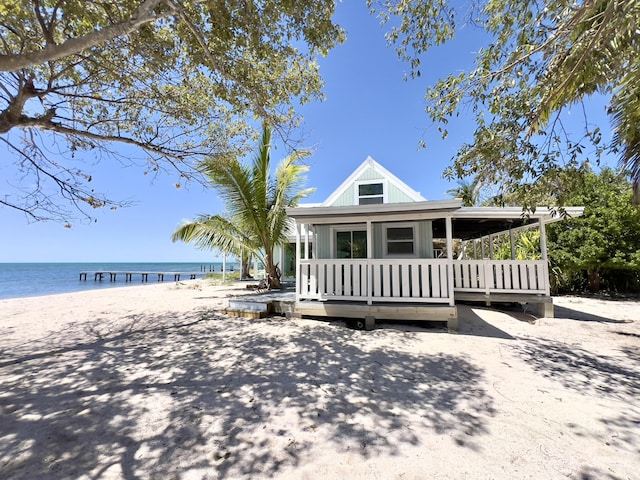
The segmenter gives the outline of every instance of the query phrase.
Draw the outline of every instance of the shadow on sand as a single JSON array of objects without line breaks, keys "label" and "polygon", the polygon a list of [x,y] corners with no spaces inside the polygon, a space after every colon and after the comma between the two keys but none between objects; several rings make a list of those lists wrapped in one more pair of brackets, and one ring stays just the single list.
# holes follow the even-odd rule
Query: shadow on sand
[{"label": "shadow on sand", "polygon": [[110,331],[61,332],[39,351],[31,353],[6,352],[0,367],[0,380],[6,387],[0,396],[1,425],[0,478],[98,478],[110,474],[129,479],[152,478],[182,478],[187,469],[222,478],[268,477],[295,465],[313,449],[316,435],[339,451],[346,449],[364,458],[381,454],[396,455],[404,444],[419,445],[414,427],[449,435],[460,445],[479,450],[487,419],[494,414],[492,398],[481,388],[485,370],[460,356],[442,353],[430,356],[371,347],[367,340],[376,335],[402,335],[404,344],[416,341],[414,332],[388,331],[359,332],[345,328],[341,322],[313,324],[293,323],[277,318],[258,321],[231,318],[204,311],[188,314],[166,313],[163,318],[125,317]]},{"label": "shadow on sand", "polygon": [[614,319],[593,314],[578,310],[571,309],[566,307],[559,306],[555,306],[554,309],[556,318],[563,318],[581,321],[597,322],[614,323],[629,323],[629,320],[624,320]]},{"label": "shadow on sand", "polygon": [[[486,321],[476,312],[485,310],[488,311],[495,310],[488,307],[480,307],[476,305],[464,304],[458,304],[458,334],[464,335],[488,337],[509,340],[513,340],[514,337]],[[516,317],[512,312],[504,313],[516,321],[523,321],[523,319]]]},{"label": "shadow on sand", "polygon": [[620,350],[625,356],[624,361],[618,356],[609,356],[596,353],[573,344],[540,338],[527,338],[513,345],[514,350],[535,370],[546,377],[559,382],[568,388],[580,393],[611,397],[618,400],[626,401],[630,398],[640,398],[640,357],[630,348],[624,348]]},{"label": "shadow on sand", "polygon": [[[538,338],[523,339],[510,345],[514,352],[521,357],[537,372],[547,378],[560,383],[566,388],[585,396],[614,400],[620,405],[620,409],[612,409],[609,417],[598,419],[604,430],[586,428],[582,425],[568,423],[567,427],[579,436],[593,435],[600,444],[634,450],[640,459],[640,445],[637,440],[640,427],[640,412],[633,408],[632,399],[640,398],[640,356],[635,348],[623,347],[619,349],[623,356],[612,356],[600,354],[573,344]],[[596,469],[586,469],[577,478],[583,479],[600,478],[619,478],[606,475]]]}]

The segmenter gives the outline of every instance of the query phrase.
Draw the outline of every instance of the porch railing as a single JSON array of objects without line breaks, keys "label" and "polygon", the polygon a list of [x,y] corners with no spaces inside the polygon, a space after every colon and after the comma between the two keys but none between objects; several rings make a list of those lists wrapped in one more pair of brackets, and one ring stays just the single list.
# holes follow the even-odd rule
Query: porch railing
[{"label": "porch railing", "polygon": [[312,299],[321,300],[347,300],[377,302],[402,302],[447,303],[450,299],[447,265],[447,260],[437,259],[403,259],[399,260],[377,259],[353,259],[343,260],[324,259],[320,260],[301,260],[299,266],[298,298],[302,300]]},{"label": "porch railing", "polygon": [[[323,259],[319,260],[301,260],[299,266],[298,299],[303,300],[344,300],[378,302],[406,302],[445,303],[450,301],[449,281],[446,259],[346,259],[342,260]],[[549,294],[548,266],[545,260],[520,261],[515,260],[457,260],[452,263],[454,292]]]},{"label": "porch railing", "polygon": [[545,260],[531,260],[527,261],[513,260],[455,260],[454,265],[454,291],[468,292],[507,293],[550,294],[549,283],[548,265]]}]

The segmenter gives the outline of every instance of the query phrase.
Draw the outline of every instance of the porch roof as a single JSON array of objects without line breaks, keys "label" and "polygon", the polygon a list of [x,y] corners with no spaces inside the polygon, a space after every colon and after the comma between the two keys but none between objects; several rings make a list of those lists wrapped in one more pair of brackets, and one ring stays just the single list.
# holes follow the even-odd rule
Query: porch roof
[{"label": "porch roof", "polygon": [[[520,228],[539,223],[540,219],[546,224],[573,217],[577,217],[583,215],[584,207],[564,207],[564,213],[560,213],[557,209],[544,207],[538,208],[532,213],[524,214],[522,207],[462,207],[453,213],[453,238],[465,240],[482,237],[488,235],[505,232],[511,229]],[[446,236],[445,223],[444,219],[440,219],[433,222],[433,233],[436,238]]]},{"label": "porch roof", "polygon": [[460,199],[448,200],[382,204],[329,207],[325,206],[303,206],[287,209],[287,214],[300,224],[335,224],[356,223],[370,221],[379,222],[429,220],[433,220],[433,234],[435,238],[446,238],[445,218],[450,216],[453,220],[453,238],[466,240],[507,231],[510,229],[519,228],[538,223],[541,219],[546,224],[583,214],[584,207],[564,207],[564,214],[560,214],[557,209],[537,208],[535,212],[524,215],[521,207],[463,207]]},{"label": "porch roof", "polygon": [[460,209],[462,202],[458,199],[451,200],[431,201],[342,206],[299,207],[287,208],[287,214],[295,219],[296,223],[319,224],[332,224],[362,222],[369,220],[376,221],[402,221],[441,218],[448,216],[453,212]]}]

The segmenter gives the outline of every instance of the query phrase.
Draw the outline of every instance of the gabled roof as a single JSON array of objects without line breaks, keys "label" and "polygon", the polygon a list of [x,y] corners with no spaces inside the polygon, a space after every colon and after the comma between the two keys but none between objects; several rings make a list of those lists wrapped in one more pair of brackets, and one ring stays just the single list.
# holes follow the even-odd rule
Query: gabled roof
[{"label": "gabled roof", "polygon": [[362,163],[321,205],[324,206],[330,206],[350,188],[352,184],[356,182],[369,168],[373,168],[389,183],[394,185],[414,201],[418,202],[425,201],[424,197],[403,182],[377,162],[369,155]]}]

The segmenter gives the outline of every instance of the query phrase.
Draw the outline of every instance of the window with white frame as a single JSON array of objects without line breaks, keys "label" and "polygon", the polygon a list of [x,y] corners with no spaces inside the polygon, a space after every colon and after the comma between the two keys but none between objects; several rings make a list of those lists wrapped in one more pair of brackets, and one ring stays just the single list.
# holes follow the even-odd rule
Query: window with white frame
[{"label": "window with white frame", "polygon": [[392,224],[385,226],[385,254],[389,257],[414,257],[417,253],[415,226],[410,224]]},{"label": "window with white frame", "polygon": [[335,232],[335,258],[367,258],[367,234],[366,230],[339,230]]},{"label": "window with white frame", "polygon": [[380,204],[384,203],[384,184],[381,182],[372,182],[368,183],[361,183],[357,185],[358,203],[360,205],[376,204]]}]

